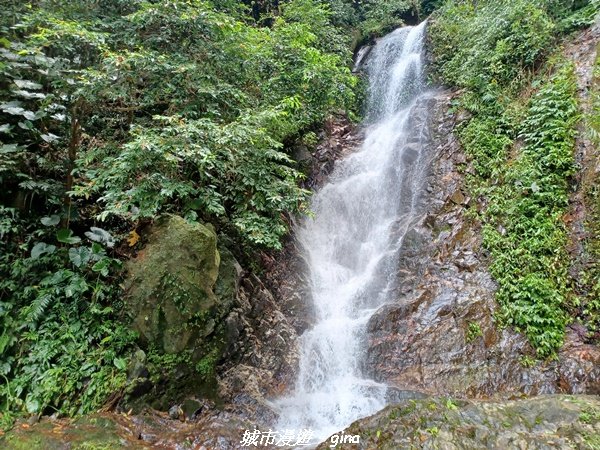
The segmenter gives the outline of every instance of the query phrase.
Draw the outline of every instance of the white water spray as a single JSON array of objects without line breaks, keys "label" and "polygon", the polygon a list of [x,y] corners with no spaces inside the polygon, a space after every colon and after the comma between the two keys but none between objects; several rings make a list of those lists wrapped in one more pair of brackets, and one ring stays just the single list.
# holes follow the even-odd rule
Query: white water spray
[{"label": "white water spray", "polygon": [[422,55],[425,23],[415,27],[401,28],[379,40],[364,62],[369,79],[368,127],[364,143],[359,151],[338,162],[329,182],[314,196],[312,204],[314,219],[306,219],[296,232],[310,270],[311,287],[315,311],[315,325],[301,336],[301,355],[298,379],[291,395],[276,402],[280,417],[277,429],[312,429],[318,441],[344,428],[356,419],[373,414],[386,405],[386,386],[364,377],[360,365],[366,323],[376,309],[386,302],[400,246],[417,213],[418,202],[426,172],[426,159],[418,130],[411,129],[411,112],[423,91]]}]

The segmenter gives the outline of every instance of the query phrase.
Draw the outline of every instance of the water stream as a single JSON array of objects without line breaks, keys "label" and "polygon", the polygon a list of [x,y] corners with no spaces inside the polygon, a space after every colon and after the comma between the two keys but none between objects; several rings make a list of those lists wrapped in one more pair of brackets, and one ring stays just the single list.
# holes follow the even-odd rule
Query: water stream
[{"label": "water stream", "polygon": [[386,406],[387,387],[366,377],[361,368],[366,323],[379,306],[387,302],[400,247],[418,212],[419,199],[426,174],[426,156],[419,130],[412,129],[411,117],[418,100],[427,95],[423,78],[423,47],[425,25],[401,28],[380,39],[362,63],[370,81],[365,140],[359,151],[336,163],[336,167],[328,182],[314,197],[312,203],[313,218],[306,219],[295,231],[310,270],[311,288],[316,318],[314,326],[301,336],[301,357],[298,377],[293,393],[277,401],[280,417],[277,429],[312,429],[316,440],[322,440],[347,426],[356,419],[372,414]]}]

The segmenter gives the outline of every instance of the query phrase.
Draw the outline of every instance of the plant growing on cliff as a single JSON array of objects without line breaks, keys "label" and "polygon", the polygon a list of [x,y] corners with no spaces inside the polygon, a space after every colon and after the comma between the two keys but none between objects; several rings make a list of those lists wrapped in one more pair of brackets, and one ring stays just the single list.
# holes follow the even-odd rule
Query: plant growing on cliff
[{"label": "plant growing on cliff", "polygon": [[567,210],[569,177],[575,172],[573,155],[577,122],[579,118],[573,66],[556,59],[542,66],[553,45],[558,22],[581,12],[583,5],[520,0],[515,2],[478,2],[477,8],[470,2],[448,1],[436,16],[431,26],[436,73],[443,81],[466,88],[460,104],[474,115],[460,130],[460,138],[466,152],[471,156],[474,172],[468,178],[469,186],[485,206],[481,216],[484,246],[491,252],[492,261],[490,271],[500,286],[497,293],[501,322],[514,327],[526,335],[540,357],[553,356],[561,346],[573,301],[572,283],[568,276],[567,233],[562,219]]},{"label": "plant growing on cliff", "polygon": [[525,143],[513,163],[505,168],[503,176],[505,184],[490,194],[491,203],[485,220],[484,243],[491,251],[494,259],[490,267],[491,273],[500,284],[497,297],[501,306],[504,322],[525,333],[540,356],[549,356],[561,346],[567,319],[571,283],[568,276],[569,257],[566,253],[567,233],[562,218],[566,211],[568,199],[568,180],[574,171],[574,148],[578,110],[573,65],[565,64],[541,87],[531,100],[520,136]]},{"label": "plant growing on cliff", "polygon": [[483,336],[483,333],[479,324],[475,322],[469,322],[466,335],[466,340],[468,343],[472,342],[476,339]]}]

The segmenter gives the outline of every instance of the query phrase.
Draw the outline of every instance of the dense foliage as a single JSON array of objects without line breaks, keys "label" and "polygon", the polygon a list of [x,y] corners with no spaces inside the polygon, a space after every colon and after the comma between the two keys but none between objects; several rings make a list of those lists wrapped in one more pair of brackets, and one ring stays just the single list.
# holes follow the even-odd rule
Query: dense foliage
[{"label": "dense foliage", "polygon": [[0,408],[7,423],[15,412],[78,414],[97,408],[125,385],[128,357],[137,339],[120,320],[122,264],[141,244],[138,230],[162,213],[175,212],[190,221],[211,222],[227,240],[251,255],[255,250],[280,248],[290,215],[305,211],[308,192],[300,187],[303,176],[288,151],[297,142],[314,142],[314,132],[328,114],[342,110],[353,116],[357,113],[357,81],[349,69],[353,46],[409,21],[416,21],[443,4],[432,25],[436,72],[445,82],[466,89],[461,103],[474,117],[459,133],[477,171],[470,184],[482,197],[485,244],[493,256],[492,270],[501,287],[498,296],[504,321],[525,332],[542,357],[552,354],[561,343],[571,294],[566,272],[564,214],[568,187],[566,180],[573,169],[572,148],[577,117],[572,68],[560,61],[546,63],[557,36],[590,22],[599,1],[557,0],[472,1],[410,0],[214,0],[55,0],[21,1],[4,1],[0,27],[0,305]]},{"label": "dense foliage", "polygon": [[[174,0],[170,1],[134,0],[44,0],[35,2],[5,1],[0,26],[0,196],[0,401],[5,420],[13,412],[77,414],[98,407],[125,383],[127,356],[136,339],[118,319],[122,304],[121,263],[139,244],[139,228],[162,213],[174,212],[191,221],[212,222],[218,231],[249,254],[255,249],[278,249],[290,215],[304,210],[308,192],[299,186],[303,175],[289,155],[289,147],[319,126],[329,113],[344,110],[354,115],[356,78],[350,73],[352,30],[375,13],[375,2],[299,0],[256,4],[233,1]],[[388,2],[389,10],[399,14],[411,7],[409,1]],[[401,20],[389,15],[395,26]]]},{"label": "dense foliage", "polygon": [[470,112],[472,117],[459,131],[461,141],[471,158],[474,171],[468,182],[483,208],[478,217],[483,225],[483,244],[491,253],[491,271],[499,286],[497,297],[500,307],[499,320],[524,333],[541,357],[552,356],[562,344],[566,325],[577,301],[572,291],[573,280],[567,275],[570,263],[566,248],[569,239],[563,218],[568,209],[569,181],[575,169],[574,148],[579,113],[573,67],[558,56],[549,59],[560,35],[591,22],[597,13],[599,2],[510,0],[471,2],[449,1],[436,14],[430,31],[435,57],[434,68],[443,82],[464,88],[464,93],[457,106]]},{"label": "dense foliage", "polygon": [[137,339],[120,320],[122,263],[141,245],[139,230],[162,213],[175,212],[190,221],[210,222],[241,253],[280,248],[290,215],[304,211],[308,192],[300,187],[303,176],[288,152],[295,142],[314,142],[315,131],[329,113],[343,111],[355,116],[357,83],[349,68],[355,44],[401,24],[404,17],[415,19],[422,8],[430,8],[436,1],[394,0],[276,0],[252,1],[168,0],[52,0],[4,1],[0,27],[0,212],[0,404],[8,423],[14,412],[75,414],[95,409],[124,386],[128,357]]},{"label": "dense foliage", "polygon": [[[441,4],[444,0],[327,0],[323,2],[331,13],[331,22],[335,25],[345,29],[347,38],[356,33],[359,39],[366,40],[383,34],[405,23],[419,22]],[[247,1],[245,3],[251,3],[256,18],[264,21],[272,20],[273,14],[287,3],[279,0]]]}]

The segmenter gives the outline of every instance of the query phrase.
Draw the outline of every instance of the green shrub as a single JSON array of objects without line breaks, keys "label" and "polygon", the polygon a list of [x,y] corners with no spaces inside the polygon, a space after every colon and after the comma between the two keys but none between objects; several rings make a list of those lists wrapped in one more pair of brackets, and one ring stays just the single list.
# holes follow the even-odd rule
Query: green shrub
[{"label": "green shrub", "polygon": [[483,1],[478,3],[449,1],[434,16],[430,30],[435,76],[445,83],[466,88],[456,107],[468,109],[474,116],[458,130],[460,139],[475,171],[468,178],[468,186],[486,207],[478,217],[482,222],[483,245],[491,254],[490,272],[498,284],[497,298],[501,323],[512,326],[526,335],[540,357],[553,356],[562,344],[565,330],[574,304],[573,283],[569,276],[568,235],[563,219],[568,207],[570,177],[574,174],[574,149],[577,123],[579,118],[574,68],[558,58],[545,62],[557,40],[558,22],[581,12],[584,4],[518,1]]},{"label": "green shrub", "polygon": [[93,238],[88,245],[73,234],[57,228],[59,217],[49,217],[42,221],[48,225],[38,229],[27,224],[15,210],[0,209],[2,223],[10,225],[10,231],[3,238],[20,238],[21,244],[16,245],[8,239],[3,239],[0,248],[0,372],[4,382],[0,385],[0,403],[3,413],[24,412],[39,414],[55,411],[64,414],[84,413],[100,407],[107,397],[123,387],[126,379],[126,362],[123,356],[131,346],[134,337],[128,329],[114,320],[119,307],[121,293],[114,281],[121,263],[108,255],[106,247],[99,242],[108,236],[95,229],[87,234]]},{"label": "green shrub", "polygon": [[525,70],[532,70],[542,59],[554,38],[553,32],[555,25],[542,7],[536,2],[528,0],[478,2],[477,6],[470,2],[448,2],[435,13],[430,30],[430,34],[435,51],[434,67],[446,82],[480,91],[485,90],[490,84],[509,85]]}]

